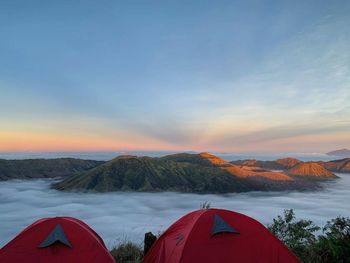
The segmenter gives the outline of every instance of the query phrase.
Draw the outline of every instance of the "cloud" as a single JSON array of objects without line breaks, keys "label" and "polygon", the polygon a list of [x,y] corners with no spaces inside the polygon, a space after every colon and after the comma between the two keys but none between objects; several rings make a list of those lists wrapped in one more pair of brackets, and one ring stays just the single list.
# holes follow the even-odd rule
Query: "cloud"
[{"label": "cloud", "polygon": [[344,216],[350,216],[348,205],[350,198],[348,191],[350,184],[350,175],[341,175],[341,180],[325,183],[325,189],[317,192],[258,192],[222,195],[207,195],[183,194],[167,192],[163,193],[146,193],[126,192],[104,193],[99,194],[63,193],[49,188],[50,180],[35,180],[21,181],[17,180],[0,182],[0,246],[4,245],[13,238],[22,230],[31,223],[43,217],[66,216],[76,217],[84,221],[100,234],[109,247],[126,238],[141,244],[145,232],[151,231],[155,233],[162,232],[175,221],[190,211],[198,209],[201,203],[208,201],[214,207],[229,209],[249,215],[265,224],[272,223],[272,218],[282,213],[284,209],[294,208],[298,217],[313,220],[318,224],[323,225],[326,221],[339,215]]},{"label": "cloud", "polygon": [[339,123],[336,125],[331,126],[329,125],[316,125],[312,124],[306,125],[298,125],[298,124],[282,126],[278,126],[245,134],[243,135],[222,137],[216,141],[213,142],[213,144],[222,145],[227,145],[231,144],[233,146],[239,144],[253,143],[273,141],[275,140],[292,138],[300,136],[310,135],[329,134],[334,134],[345,131],[350,131],[350,125],[347,123]]},{"label": "cloud", "polygon": [[[66,137],[80,133],[87,137],[102,136],[112,140],[122,141],[127,145],[138,144],[144,149],[153,144],[164,147],[195,148],[214,144],[218,136],[224,138],[239,137],[245,141],[252,137],[251,143],[271,137],[263,134],[269,131],[276,137],[289,136],[283,127],[291,128],[290,134],[310,134],[310,129],[302,126],[301,120],[314,126],[316,131],[327,130],[330,122],[345,123],[349,121],[349,111],[342,110],[350,100],[349,4],[339,4],[303,2],[279,3],[271,9],[260,3],[253,6],[240,1],[230,4],[205,4],[200,7],[191,3],[184,8],[167,4],[161,7],[144,6],[153,12],[138,14],[133,5],[115,3],[106,11],[104,7],[91,5],[82,7],[78,4],[66,10],[65,5],[58,8],[37,6],[37,15],[5,5],[5,14],[21,14],[17,16],[4,16],[4,42],[1,46],[5,71],[0,76],[1,128],[14,133],[20,131],[45,132],[54,136],[58,131]],[[99,19],[99,25],[86,19],[86,7]],[[294,123],[301,128],[300,133],[294,130]],[[74,32],[81,32],[78,37]]]}]

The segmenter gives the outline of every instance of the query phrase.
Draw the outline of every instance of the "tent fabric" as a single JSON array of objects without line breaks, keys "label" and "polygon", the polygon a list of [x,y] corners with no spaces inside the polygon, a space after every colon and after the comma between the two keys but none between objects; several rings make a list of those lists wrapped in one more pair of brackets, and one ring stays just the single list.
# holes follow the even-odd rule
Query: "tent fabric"
[{"label": "tent fabric", "polygon": [[42,263],[46,262],[55,263],[73,263],[77,262],[92,263],[115,263],[114,259],[109,253],[101,237],[85,223],[77,219],[69,217],[57,217],[53,218],[46,218],[38,220],[26,228],[0,250],[0,262],[13,263],[23,262],[30,263]]},{"label": "tent fabric", "polygon": [[234,233],[239,234],[239,232],[233,228],[218,215],[216,214],[214,214],[214,222],[211,234],[212,236],[221,233]]},{"label": "tent fabric", "polygon": [[54,229],[46,238],[42,243],[38,245],[38,247],[43,248],[53,245],[55,242],[59,242],[69,247],[72,247],[69,241],[66,236],[62,227],[60,224],[57,224]]},{"label": "tent fabric", "polygon": [[[221,263],[230,263],[234,262],[245,263],[291,263],[300,262],[296,256],[279,240],[257,221],[247,216],[236,212],[220,209],[202,209],[188,214],[178,220],[165,231],[155,243],[144,258],[143,263],[194,263],[192,262],[210,263],[214,262]],[[218,233],[215,228],[220,230]],[[235,231],[226,231],[231,229]]]}]

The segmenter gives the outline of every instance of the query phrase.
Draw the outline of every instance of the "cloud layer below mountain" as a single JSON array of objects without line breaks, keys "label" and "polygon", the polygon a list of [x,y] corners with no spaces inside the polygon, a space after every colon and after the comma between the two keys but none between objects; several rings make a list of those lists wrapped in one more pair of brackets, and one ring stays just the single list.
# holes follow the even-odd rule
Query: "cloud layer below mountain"
[{"label": "cloud layer below mountain", "polygon": [[190,211],[198,209],[203,202],[210,202],[212,207],[229,209],[246,214],[266,224],[271,223],[273,218],[282,213],[284,209],[293,208],[299,218],[311,219],[322,226],[326,221],[339,215],[344,216],[350,216],[348,206],[350,199],[348,192],[350,185],[350,174],[343,174],[341,180],[325,183],[325,189],[317,192],[301,192],[265,193],[259,192],[225,195],[202,195],[173,193],[169,192],[163,193],[143,193],[121,192],[101,194],[77,193],[62,193],[49,188],[50,180],[15,181],[0,182],[0,246],[4,245],[18,234],[24,228],[36,220],[43,217],[66,216],[72,216],[81,219],[93,227],[103,238],[109,247],[124,239],[129,239],[136,242],[141,243],[145,232],[151,231],[158,233],[166,229],[173,222]]}]

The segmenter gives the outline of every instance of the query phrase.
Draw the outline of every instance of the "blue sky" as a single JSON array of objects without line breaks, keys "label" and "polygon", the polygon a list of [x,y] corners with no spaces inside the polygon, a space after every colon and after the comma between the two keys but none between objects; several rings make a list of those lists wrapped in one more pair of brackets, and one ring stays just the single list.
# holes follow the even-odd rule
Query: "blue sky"
[{"label": "blue sky", "polygon": [[0,2],[0,151],[52,150],[114,150],[127,149],[150,150],[198,150],[240,152],[282,152],[286,151],[321,152],[350,146],[350,1],[17,1],[13,0]]}]

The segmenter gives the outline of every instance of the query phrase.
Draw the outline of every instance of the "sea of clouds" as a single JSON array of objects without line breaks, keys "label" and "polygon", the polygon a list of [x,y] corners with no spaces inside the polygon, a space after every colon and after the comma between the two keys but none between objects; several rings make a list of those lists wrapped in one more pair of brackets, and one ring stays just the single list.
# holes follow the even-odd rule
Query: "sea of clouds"
[{"label": "sea of clouds", "polygon": [[48,179],[42,180],[29,180],[25,181],[15,180],[0,182],[0,248],[13,238],[29,224],[43,217],[66,216],[76,217],[86,222],[103,237],[108,247],[111,247],[120,241],[127,239],[142,244],[144,233],[150,231],[158,233],[164,230],[180,217],[191,211],[198,209],[203,202],[210,202],[212,207],[229,209],[246,214],[265,224],[271,223],[273,218],[282,213],[284,209],[293,208],[298,218],[312,219],[316,224],[323,225],[329,220],[339,215],[344,216],[350,216],[349,204],[350,200],[350,174],[338,174],[341,179],[324,183],[324,189],[316,192],[256,192],[222,195],[209,195],[187,194],[169,192],[155,193],[118,192],[110,193],[72,193],[60,192],[49,188],[53,180]]}]

